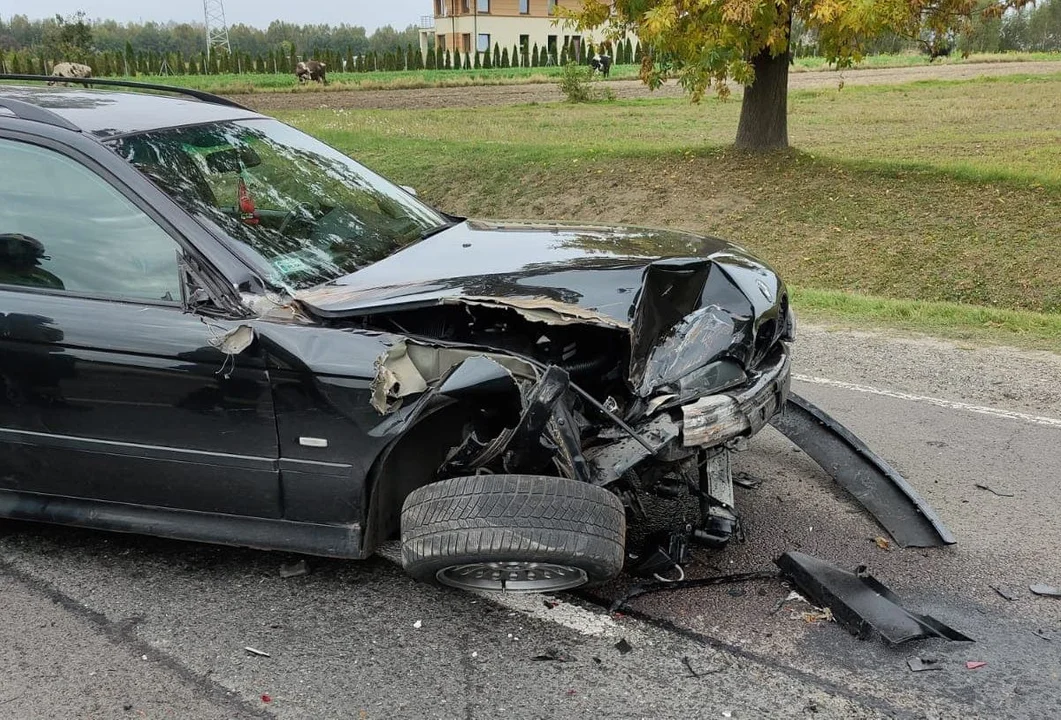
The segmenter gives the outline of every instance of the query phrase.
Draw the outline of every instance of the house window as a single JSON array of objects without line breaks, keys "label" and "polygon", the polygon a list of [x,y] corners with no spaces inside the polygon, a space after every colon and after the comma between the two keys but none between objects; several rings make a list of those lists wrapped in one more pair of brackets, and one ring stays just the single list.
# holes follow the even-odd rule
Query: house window
[{"label": "house window", "polygon": [[491,46],[489,34],[479,33],[477,40],[477,52],[489,52]]},{"label": "house window", "polygon": [[519,12],[522,14],[529,14],[530,10],[529,11],[529,6],[530,0],[519,0]]},{"label": "house window", "polygon": [[470,4],[469,0],[462,0],[462,12],[466,14],[471,12],[470,11]]},{"label": "house window", "polygon": [[548,0],[548,15],[553,15],[556,7],[556,0]]},{"label": "house window", "polygon": [[462,37],[463,48],[463,52],[467,54],[471,52],[471,33],[465,33]]},{"label": "house window", "polygon": [[437,39],[438,47],[442,52],[445,52],[447,48],[446,43],[446,35],[442,34],[437,35]]},{"label": "house window", "polygon": [[477,0],[477,9],[479,13],[490,13],[490,0]]}]

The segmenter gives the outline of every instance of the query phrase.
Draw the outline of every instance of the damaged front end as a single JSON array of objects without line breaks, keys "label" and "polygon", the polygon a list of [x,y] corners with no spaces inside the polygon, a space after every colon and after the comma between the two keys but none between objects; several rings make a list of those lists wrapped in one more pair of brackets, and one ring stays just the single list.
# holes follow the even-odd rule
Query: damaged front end
[{"label": "damaged front end", "polygon": [[[371,403],[384,417],[378,433],[399,434],[438,407],[457,403],[471,409],[460,443],[449,448],[435,479],[491,474],[560,476],[608,489],[621,499],[627,513],[627,570],[636,574],[660,574],[682,564],[690,542],[720,549],[739,532],[728,456],[735,443],[758,432],[784,408],[789,388],[789,347],[793,322],[783,285],[769,269],[734,251],[723,256],[665,259],[639,265],[640,286],[623,313],[559,302],[555,298],[452,293],[421,304],[375,307],[356,319],[362,327],[403,333],[405,338],[377,360]],[[345,300],[365,301],[366,293],[350,295]]]}]

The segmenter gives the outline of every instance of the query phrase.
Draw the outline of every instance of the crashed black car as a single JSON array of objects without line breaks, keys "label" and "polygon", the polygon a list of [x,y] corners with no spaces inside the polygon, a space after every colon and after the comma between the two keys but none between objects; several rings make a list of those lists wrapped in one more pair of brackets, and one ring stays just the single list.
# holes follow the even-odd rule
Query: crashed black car
[{"label": "crashed black car", "polygon": [[607,581],[624,569],[643,574],[665,573],[682,560],[689,541],[721,548],[739,531],[729,464],[732,446],[777,419],[789,398],[789,347],[796,327],[785,286],[765,263],[721,240],[662,230],[475,221],[444,214],[308,135],[224,99],[184,89],[178,98],[137,90],[49,88],[28,82],[0,87],[0,516],[345,558],[366,558],[383,542],[401,535],[403,565],[416,577],[469,589],[553,590]]}]

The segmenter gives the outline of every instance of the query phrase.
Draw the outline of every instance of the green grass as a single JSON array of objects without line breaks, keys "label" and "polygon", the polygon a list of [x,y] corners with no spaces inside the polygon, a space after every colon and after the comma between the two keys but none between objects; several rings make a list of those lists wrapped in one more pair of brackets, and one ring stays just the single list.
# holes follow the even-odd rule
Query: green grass
[{"label": "green grass", "polygon": [[424,197],[450,212],[483,217],[579,220],[674,227],[730,238],[770,261],[797,290],[796,302],[811,318],[858,319],[952,336],[996,334],[1021,345],[1058,345],[1061,294],[1061,80],[1061,74],[794,92],[790,99],[790,136],[799,150],[751,157],[730,150],[740,104],[710,99],[696,107],[683,100],[656,99],[588,105],[553,104],[415,111],[305,111],[281,113],[281,117],[323,138],[402,183],[416,186]]},{"label": "green grass", "polygon": [[791,96],[791,138],[802,150],[750,158],[728,150],[739,110],[738,104],[708,100],[699,108],[681,100],[652,100],[576,106],[560,104],[416,111],[305,111],[284,113],[280,116],[340,147],[453,212],[477,216],[573,219],[677,227],[731,238],[765,257],[794,285],[906,299],[965,303],[1038,312],[1061,312],[1061,75],[799,92]]},{"label": "green grass", "polygon": [[793,306],[800,320],[841,327],[865,329],[867,324],[897,330],[978,343],[997,343],[1057,352],[1061,345],[1061,315],[982,307],[964,304],[891,299],[833,290],[820,290],[791,287]]},{"label": "green grass", "polygon": [[[292,74],[247,74],[144,76],[130,79],[176,85],[223,94],[233,95],[260,92],[324,92],[340,90],[357,90],[450,87],[557,82],[561,71],[559,67],[501,68],[485,70],[435,70],[357,73],[328,72],[329,86],[312,83],[300,86]],[[1061,61],[1061,53],[1000,53],[996,54],[976,54],[966,58],[959,57],[938,59],[933,64],[952,64],[998,62]],[[869,56],[854,69],[909,67],[931,64],[927,56],[911,54]],[[793,72],[819,71],[829,69],[823,58],[809,57],[795,59]],[[638,75],[639,65],[621,65],[612,67],[611,80],[635,79]]]}]

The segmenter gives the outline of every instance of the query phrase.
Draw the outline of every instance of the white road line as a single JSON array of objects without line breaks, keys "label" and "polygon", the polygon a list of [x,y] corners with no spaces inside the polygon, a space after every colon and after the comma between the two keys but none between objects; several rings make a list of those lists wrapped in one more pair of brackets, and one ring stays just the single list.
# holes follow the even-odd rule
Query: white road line
[{"label": "white road line", "polygon": [[944,408],[970,412],[1029,423],[1061,430],[1061,419],[1035,415],[932,397],[913,394],[819,377],[802,375],[793,373],[792,378],[800,382],[841,388],[858,392],[929,404]]},{"label": "white road line", "polygon": [[[503,607],[541,621],[559,624],[582,635],[609,638],[619,636],[620,628],[613,618],[603,612],[585,608],[551,595],[535,593],[501,593],[476,591],[475,594]],[[628,627],[627,634],[631,632]]]}]

